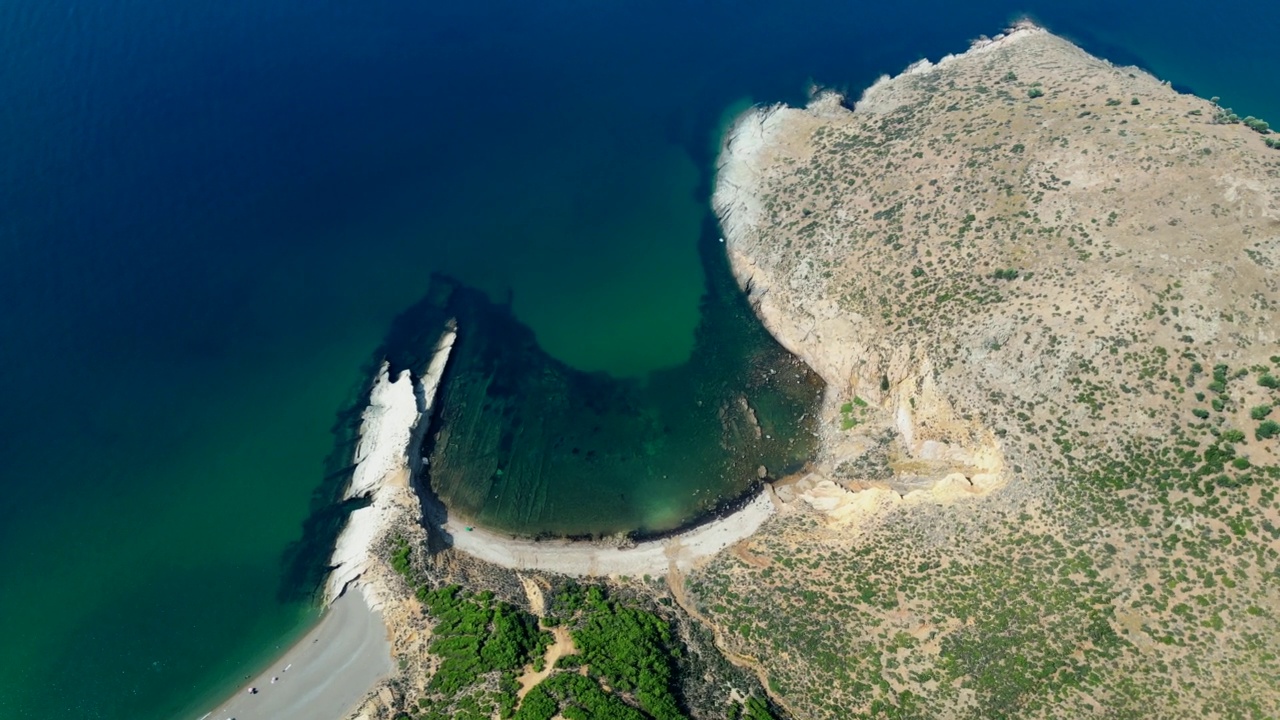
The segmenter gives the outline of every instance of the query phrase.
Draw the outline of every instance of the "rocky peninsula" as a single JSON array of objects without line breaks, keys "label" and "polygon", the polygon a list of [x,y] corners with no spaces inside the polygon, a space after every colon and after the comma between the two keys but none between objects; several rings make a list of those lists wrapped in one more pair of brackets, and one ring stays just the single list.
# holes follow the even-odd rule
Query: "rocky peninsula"
[{"label": "rocky peninsula", "polygon": [[936,63],[921,62],[870,87],[857,102],[820,91],[805,108],[757,107],[740,118],[725,140],[714,198],[735,273],[769,330],[827,381],[822,448],[811,476],[778,492],[808,511],[785,513],[686,581],[693,605],[718,631],[728,650],[751,658],[777,702],[797,717],[901,716],[905,717],[1270,716],[1280,711],[1274,643],[1280,636],[1280,602],[1274,581],[1280,547],[1278,386],[1280,341],[1280,156],[1265,123],[1174,89],[1141,69],[1113,65],[1036,26],[1023,24]]}]

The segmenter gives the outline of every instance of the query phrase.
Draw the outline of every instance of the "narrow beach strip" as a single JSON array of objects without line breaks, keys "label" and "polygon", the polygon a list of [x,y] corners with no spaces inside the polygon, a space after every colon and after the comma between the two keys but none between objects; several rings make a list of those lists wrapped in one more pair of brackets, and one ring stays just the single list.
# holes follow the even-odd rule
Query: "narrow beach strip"
[{"label": "narrow beach strip", "polygon": [[687,572],[703,560],[752,535],[776,511],[771,488],[765,487],[757,496],[737,511],[671,536],[624,547],[597,542],[562,540],[537,540],[512,537],[467,524],[461,519],[450,517],[442,525],[455,549],[479,559],[508,569],[545,571],[574,576],[664,575],[671,569]]}]

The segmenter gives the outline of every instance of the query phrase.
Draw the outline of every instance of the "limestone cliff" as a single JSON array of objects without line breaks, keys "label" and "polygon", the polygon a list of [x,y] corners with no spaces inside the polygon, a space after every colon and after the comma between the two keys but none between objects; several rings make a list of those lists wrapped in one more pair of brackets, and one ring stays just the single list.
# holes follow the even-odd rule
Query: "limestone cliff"
[{"label": "limestone cliff", "polygon": [[364,413],[354,460],[355,466],[351,480],[344,493],[344,499],[367,498],[370,505],[353,511],[336,543],[330,563],[333,569],[326,583],[325,602],[330,602],[346,590],[351,583],[362,578],[361,589],[371,608],[380,609],[386,600],[385,582],[369,582],[372,577],[382,577],[381,573],[365,577],[368,572],[382,564],[376,552],[387,533],[420,523],[422,511],[417,497],[409,482],[419,462],[419,448],[435,396],[456,337],[456,331],[451,328],[442,335],[427,369],[416,384],[408,371],[401,372],[397,378],[391,379],[389,365],[384,362],[371,390],[369,403]]}]

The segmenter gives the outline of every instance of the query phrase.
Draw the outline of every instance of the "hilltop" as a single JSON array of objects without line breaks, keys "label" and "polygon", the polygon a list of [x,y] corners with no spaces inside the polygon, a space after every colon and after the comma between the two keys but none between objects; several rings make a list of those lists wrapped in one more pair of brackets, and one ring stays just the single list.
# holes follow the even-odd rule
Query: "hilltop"
[{"label": "hilltop", "polygon": [[811,473],[777,489],[789,507],[756,535],[687,580],[688,595],[728,650],[748,659],[779,704],[797,716],[1076,717],[1080,715],[1270,717],[1280,713],[1275,644],[1280,635],[1280,549],[1277,303],[1280,299],[1280,154],[1266,124],[1176,91],[1140,69],[1114,66],[1041,29],[1024,26],[934,64],[924,61],[873,85],[857,103],[820,92],[807,108],[761,107],[740,118],[726,140],[714,197],[734,271],[769,330],[827,381],[820,454]]}]

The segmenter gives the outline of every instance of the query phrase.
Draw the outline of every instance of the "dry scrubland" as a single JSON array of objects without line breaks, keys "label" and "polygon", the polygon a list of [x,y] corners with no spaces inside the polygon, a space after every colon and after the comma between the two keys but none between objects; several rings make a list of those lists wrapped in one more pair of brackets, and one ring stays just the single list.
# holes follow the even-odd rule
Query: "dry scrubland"
[{"label": "dry scrubland", "polygon": [[756,669],[775,699],[796,717],[1280,717],[1280,507],[1275,496],[1280,479],[1280,324],[1280,154],[1262,133],[1228,119],[1214,103],[1177,93],[1141,70],[1112,66],[1045,32],[1026,28],[996,43],[873,86],[852,111],[828,94],[806,109],[762,108],[740,121],[723,156],[716,197],[735,270],[771,331],[827,380],[822,453],[811,475],[778,491],[792,502],[756,535],[686,579],[686,593],[727,650]]}]

